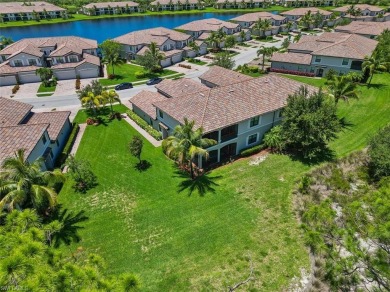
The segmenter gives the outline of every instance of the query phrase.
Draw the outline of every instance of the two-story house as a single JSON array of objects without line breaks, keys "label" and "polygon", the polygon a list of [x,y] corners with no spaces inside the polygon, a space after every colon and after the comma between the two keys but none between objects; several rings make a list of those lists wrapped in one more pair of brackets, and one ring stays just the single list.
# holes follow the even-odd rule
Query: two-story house
[{"label": "two-story house", "polygon": [[218,0],[217,1],[214,6],[215,8],[220,9],[236,9],[255,8],[265,8],[270,5],[271,1],[267,0]]},{"label": "two-story house", "polygon": [[373,39],[377,37],[381,34],[387,29],[390,30],[390,21],[380,22],[366,22],[354,21],[349,24],[344,26],[337,26],[335,29],[336,32],[339,32],[352,34],[356,34]]},{"label": "two-story house", "polygon": [[263,33],[266,35],[273,35],[277,34],[281,31],[285,31],[285,28],[283,27],[288,21],[287,17],[266,12],[255,12],[253,13],[249,13],[241,15],[231,19],[231,21],[239,24],[243,28],[250,28],[253,34],[255,34],[254,28],[256,23],[260,20],[264,21],[265,20],[269,20],[271,27]]},{"label": "two-story house", "polygon": [[348,5],[339,7],[332,10],[341,14],[339,15],[344,18],[348,18],[355,21],[385,21],[390,20],[390,13],[387,12],[386,9],[377,6],[366,4],[357,4],[353,5]]},{"label": "two-story house", "polygon": [[[327,25],[329,26],[333,26],[336,22],[337,19],[334,17],[332,12],[314,7],[301,7],[303,8],[298,8],[282,12],[279,14],[285,17],[290,21],[292,21],[298,23],[304,15],[308,14],[310,13],[314,21],[314,17],[319,14],[322,16],[322,23],[319,24],[319,26]],[[310,27],[313,28],[315,24],[311,24]]]},{"label": "two-story house", "polygon": [[[205,41],[209,36],[211,32],[216,32],[221,29],[226,35],[234,35],[238,41],[240,37],[239,33],[242,29],[238,23],[234,23],[221,20],[214,18],[207,19],[203,19],[190,22],[175,28],[178,30],[183,31],[188,34],[190,34],[193,38]],[[250,31],[247,29],[243,29],[246,33],[246,40],[250,40]],[[219,45],[220,49],[225,45],[222,41]]]},{"label": "two-story house", "polygon": [[131,1],[125,1],[121,2],[104,2],[90,3],[81,7],[84,14],[89,15],[97,15],[95,16],[104,15],[124,14],[128,13],[141,12],[139,8],[139,4],[135,2]]},{"label": "two-story house", "polygon": [[353,71],[361,71],[363,61],[365,56],[370,56],[376,47],[378,42],[359,35],[339,33],[325,33],[319,36],[304,36],[296,43],[290,43],[287,53],[275,53],[271,59],[271,71],[295,74],[307,73],[309,75],[323,77],[331,68],[338,73],[343,74]]},{"label": "two-story house", "polygon": [[193,39],[190,35],[180,32],[162,27],[158,27],[156,28],[148,29],[136,31],[123,35],[113,39],[122,45],[121,57],[126,59],[133,60],[139,55],[143,55],[148,50],[148,46],[153,42],[156,43],[161,53],[166,57],[160,62],[162,67],[166,67],[179,62],[183,60],[183,50]]},{"label": "two-story house", "polygon": [[81,78],[92,78],[100,76],[100,59],[97,55],[97,41],[73,36],[68,37],[29,38],[20,40],[6,47],[0,51],[0,84],[4,86],[7,85],[19,84],[34,82],[40,82],[40,77],[36,74],[36,70],[42,67],[50,67],[55,75],[59,80],[68,79],[74,79],[78,76]]},{"label": "two-story house", "polygon": [[32,106],[27,104],[6,98],[0,97],[0,166],[5,159],[12,157],[18,149],[25,149],[25,157],[28,162],[32,162],[41,157],[45,158],[43,168],[49,169],[54,167],[55,162],[66,143],[71,129],[71,125],[69,119],[70,112],[64,111],[41,112],[39,113],[32,112]]},{"label": "two-story house", "polygon": [[187,10],[191,10],[196,9],[200,10],[205,8],[205,5],[203,1],[197,0],[181,0],[183,1],[177,0],[157,0],[159,1],[154,1],[149,4],[149,9],[152,11],[168,11]]},{"label": "two-story house", "polygon": [[332,0],[282,0],[278,3],[281,5],[285,7],[308,7],[312,6],[316,7],[325,6],[332,6],[334,5],[334,1]]},{"label": "two-story house", "polygon": [[65,18],[67,17],[67,13],[66,9],[57,6],[50,3],[39,1],[32,2],[0,2],[0,13],[3,22],[13,21],[30,20],[51,19],[63,17]]}]

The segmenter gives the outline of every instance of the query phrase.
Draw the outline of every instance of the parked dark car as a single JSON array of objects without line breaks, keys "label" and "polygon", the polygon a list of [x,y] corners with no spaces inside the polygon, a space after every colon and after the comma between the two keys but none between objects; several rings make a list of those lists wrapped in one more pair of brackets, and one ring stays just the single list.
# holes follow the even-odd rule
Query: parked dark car
[{"label": "parked dark car", "polygon": [[155,78],[153,78],[147,81],[146,84],[149,85],[154,85],[159,83],[164,79],[157,77]]},{"label": "parked dark car", "polygon": [[122,83],[116,86],[115,85],[115,90],[122,90],[126,89],[133,88],[133,87],[132,83],[129,83],[125,82],[127,83]]}]

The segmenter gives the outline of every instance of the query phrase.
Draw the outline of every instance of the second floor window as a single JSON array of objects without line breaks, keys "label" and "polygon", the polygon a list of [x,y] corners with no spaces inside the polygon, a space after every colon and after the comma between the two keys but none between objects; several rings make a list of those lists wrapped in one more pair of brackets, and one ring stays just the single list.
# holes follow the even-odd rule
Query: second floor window
[{"label": "second floor window", "polygon": [[46,144],[47,140],[45,134],[43,134],[42,138],[43,144]]},{"label": "second floor window", "polygon": [[78,57],[74,55],[73,55],[69,56],[70,63],[71,62],[78,62]]},{"label": "second floor window", "polygon": [[318,63],[322,62],[321,61],[321,57],[320,56],[316,56],[315,58],[315,62]]},{"label": "second floor window", "polygon": [[58,57],[57,59],[56,57],[56,62],[59,63],[64,63],[64,61],[62,57]]},{"label": "second floor window", "polygon": [[253,117],[250,121],[250,127],[253,127],[258,125],[259,123],[259,116],[255,117]]},{"label": "second floor window", "polygon": [[160,109],[159,111],[159,114],[160,118],[164,118],[163,113]]},{"label": "second floor window", "polygon": [[35,59],[29,59],[28,62],[29,60],[29,64],[30,66],[37,65],[37,60]]},{"label": "second floor window", "polygon": [[345,59],[345,57],[342,61],[342,65],[345,66],[349,64],[349,59]]},{"label": "second floor window", "polygon": [[248,145],[252,144],[257,142],[257,133],[255,134],[251,134],[253,135],[248,136]]},{"label": "second floor window", "polygon": [[14,60],[14,65],[15,67],[19,67],[23,66],[23,62],[20,60]]}]

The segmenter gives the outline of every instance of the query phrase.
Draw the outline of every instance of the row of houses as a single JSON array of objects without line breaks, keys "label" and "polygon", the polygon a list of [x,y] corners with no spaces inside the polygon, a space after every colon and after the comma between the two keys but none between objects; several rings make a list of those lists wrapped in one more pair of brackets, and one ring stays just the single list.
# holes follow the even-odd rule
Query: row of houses
[{"label": "row of houses", "polygon": [[6,98],[0,96],[0,166],[4,160],[14,155],[17,150],[24,149],[26,160],[31,163],[39,158],[44,157],[44,163],[41,168],[48,169],[53,168],[58,157],[67,141],[71,128],[71,124],[69,120],[70,112],[66,111],[40,112],[32,112],[32,106],[21,102]]},{"label": "row of houses", "polygon": [[0,3],[0,22],[16,21],[25,20],[29,20],[50,19],[64,17],[62,18],[67,18],[67,13],[66,9],[57,6],[47,2],[39,1],[32,2],[4,2]]},{"label": "row of houses", "polygon": [[[255,78],[217,66],[213,66],[205,73],[199,77],[200,83],[191,79],[165,80],[156,86],[158,92],[142,91],[130,99],[132,110],[154,128],[162,133],[163,139],[172,134],[175,126],[183,123],[184,118],[195,121],[195,127],[202,127],[207,138],[217,140],[217,144],[209,148],[209,161],[203,161],[200,157],[197,165],[201,167],[220,162],[238,154],[241,150],[259,144],[262,140],[265,133],[272,127],[281,121],[283,109],[286,105],[288,96],[296,91],[305,84],[278,75],[270,74],[259,78]],[[316,88],[308,86],[309,91],[314,92]]]}]

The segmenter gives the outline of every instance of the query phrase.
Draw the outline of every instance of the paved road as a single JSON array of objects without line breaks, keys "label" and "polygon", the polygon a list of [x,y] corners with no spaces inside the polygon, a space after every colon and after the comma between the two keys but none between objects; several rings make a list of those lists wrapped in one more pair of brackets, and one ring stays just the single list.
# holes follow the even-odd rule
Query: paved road
[{"label": "paved road", "polygon": [[[34,106],[34,110],[39,111],[56,109],[59,110],[70,110],[75,113],[80,107],[80,103],[78,99],[76,94],[71,94],[69,95],[54,96],[42,97],[28,97],[14,98],[16,99],[30,104]],[[248,48],[247,50],[242,52],[234,57],[235,63],[235,67],[248,63],[257,57],[257,52],[258,48]],[[145,90],[156,91],[155,86],[140,85],[128,90],[117,91],[122,101],[126,101],[128,100],[139,92]],[[185,74],[185,77],[193,79],[199,81],[198,77],[208,70],[210,68],[207,66],[203,66],[199,68],[201,69],[191,71]],[[264,43],[263,46],[273,46],[280,47],[282,43],[282,39],[278,42],[274,43]]]}]

